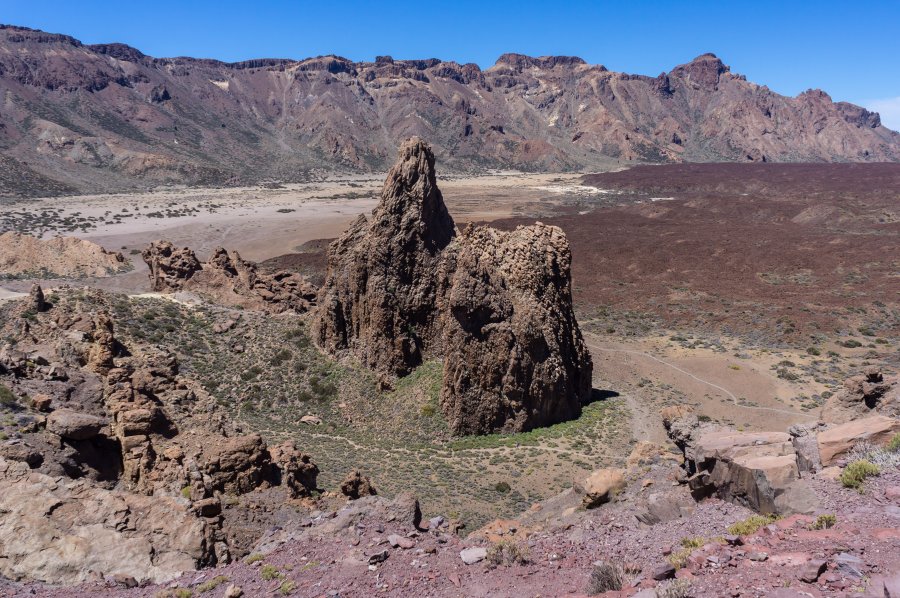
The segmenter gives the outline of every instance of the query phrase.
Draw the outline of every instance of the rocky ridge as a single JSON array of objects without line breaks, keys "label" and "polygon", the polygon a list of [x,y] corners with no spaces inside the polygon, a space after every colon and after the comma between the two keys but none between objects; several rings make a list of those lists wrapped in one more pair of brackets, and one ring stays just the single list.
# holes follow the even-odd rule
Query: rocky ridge
[{"label": "rocky ridge", "polygon": [[56,237],[48,239],[39,239],[29,235],[11,231],[0,233],[0,278],[67,278],[106,277],[129,269],[131,265],[121,253],[109,251],[98,245],[89,241],[72,237]]},{"label": "rocky ridge", "polygon": [[379,373],[385,386],[431,357],[444,357],[441,406],[453,431],[462,434],[526,430],[575,417],[590,394],[591,363],[572,310],[569,248],[561,230],[540,224],[520,227],[508,234],[485,227],[470,227],[458,236],[435,183],[434,156],[423,140],[413,138],[400,147],[398,162],[389,173],[370,223],[363,215],[329,248],[327,278],[319,293],[313,333],[319,346],[333,354],[349,353]]},{"label": "rocky ridge", "polygon": [[[230,184],[299,179],[323,171],[377,171],[388,167],[397,143],[415,134],[429,140],[443,163],[458,171],[510,168],[551,171],[599,169],[618,163],[684,161],[895,161],[900,159],[900,135],[882,126],[878,114],[845,102],[835,102],[821,90],[810,90],[795,97],[782,96],[733,72],[715,55],[705,54],[656,76],[617,73],[574,57],[504,54],[489,69],[437,59],[395,60],[385,55],[372,62],[355,62],[335,55],[303,59],[259,59],[233,63],[187,58],[153,58],[122,44],[85,45],[71,37],[7,25],[0,29],[0,90],[10,99],[0,118],[0,144],[3,148],[0,192],[6,195],[32,195],[129,189],[167,183]],[[297,102],[271,98],[304,98]]]},{"label": "rocky ridge", "polygon": [[243,554],[262,531],[231,523],[242,519],[234,506],[226,517],[225,497],[250,493],[279,495],[276,502],[309,496],[316,487],[317,467],[292,442],[269,448],[260,435],[243,433],[196,382],[179,375],[177,359],[154,346],[120,344],[111,318],[103,311],[92,313],[82,308],[76,296],[54,296],[43,311],[32,311],[24,300],[3,325],[4,343],[0,350],[0,370],[6,394],[30,397],[30,407],[6,398],[21,424],[19,437],[0,442],[0,556],[0,574],[13,579],[27,578],[66,584],[119,575],[142,581],[165,581],[187,570],[225,562]]}]

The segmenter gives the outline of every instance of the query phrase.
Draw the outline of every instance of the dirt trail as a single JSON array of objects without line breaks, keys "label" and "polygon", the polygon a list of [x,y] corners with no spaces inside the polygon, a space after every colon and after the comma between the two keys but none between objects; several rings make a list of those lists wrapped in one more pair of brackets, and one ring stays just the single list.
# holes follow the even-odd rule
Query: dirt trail
[{"label": "dirt trail", "polygon": [[[691,401],[700,400],[712,414],[727,414],[733,417],[737,414],[750,419],[752,423],[776,420],[778,428],[785,428],[793,423],[815,419],[814,415],[807,415],[793,410],[767,406],[742,404],[741,400],[735,392],[707,378],[648,352],[636,349],[608,346],[595,334],[584,332],[586,344],[594,354],[597,370],[604,369],[608,379],[611,373],[622,378],[627,370],[630,374],[638,372],[640,376],[656,380],[661,380],[684,393]],[[663,440],[665,436],[656,408],[628,392],[620,392],[632,412],[632,428],[635,439]],[[760,386],[771,381],[761,373],[756,373]],[[612,363],[607,358],[601,364],[598,353],[610,356]],[[723,370],[728,359],[723,359]],[[758,414],[751,418],[746,414]]]}]

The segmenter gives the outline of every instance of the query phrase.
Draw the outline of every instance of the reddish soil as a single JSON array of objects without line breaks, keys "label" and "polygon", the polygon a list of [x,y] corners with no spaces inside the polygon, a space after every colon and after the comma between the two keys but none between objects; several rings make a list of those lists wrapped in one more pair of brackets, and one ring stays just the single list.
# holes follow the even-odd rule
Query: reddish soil
[{"label": "reddish soil", "polygon": [[[711,329],[721,332],[760,333],[777,340],[800,340],[815,334],[842,333],[865,324],[881,336],[895,336],[900,330],[897,307],[900,294],[900,164],[687,164],[637,167],[627,171],[585,177],[586,184],[627,193],[616,206],[543,219],[566,231],[572,247],[575,303],[589,316],[597,306],[654,314],[670,327]],[[495,221],[492,226],[509,227],[529,222],[525,218]]]}]

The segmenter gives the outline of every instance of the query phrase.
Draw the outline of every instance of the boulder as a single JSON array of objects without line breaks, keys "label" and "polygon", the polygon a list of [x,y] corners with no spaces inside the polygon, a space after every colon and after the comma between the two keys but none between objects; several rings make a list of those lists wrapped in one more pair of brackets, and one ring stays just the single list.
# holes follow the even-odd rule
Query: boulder
[{"label": "boulder", "polygon": [[626,487],[625,471],[621,469],[611,468],[598,469],[582,482],[575,485],[574,489],[577,494],[582,496],[582,504],[586,509],[594,508],[608,502]]},{"label": "boulder", "polygon": [[360,471],[356,470],[349,473],[341,484],[340,488],[341,492],[351,500],[355,500],[365,496],[373,496],[378,494],[369,477],[362,475]]},{"label": "boulder", "polygon": [[688,494],[679,492],[655,492],[647,496],[646,503],[642,509],[637,510],[635,515],[638,520],[648,525],[662,523],[689,516],[695,510],[695,503]]},{"label": "boulder", "polygon": [[878,415],[874,415],[832,427],[818,434],[817,441],[822,465],[827,466],[832,464],[839,458],[845,455],[859,442],[866,441],[876,445],[886,444],[895,434],[900,433],[900,419]]},{"label": "boulder", "polygon": [[104,418],[68,409],[58,409],[47,416],[46,425],[48,430],[67,440],[86,440],[96,437],[108,423]]},{"label": "boulder", "polygon": [[475,564],[483,560],[487,557],[487,549],[483,547],[478,546],[466,548],[460,551],[460,557],[464,564],[469,565]]}]

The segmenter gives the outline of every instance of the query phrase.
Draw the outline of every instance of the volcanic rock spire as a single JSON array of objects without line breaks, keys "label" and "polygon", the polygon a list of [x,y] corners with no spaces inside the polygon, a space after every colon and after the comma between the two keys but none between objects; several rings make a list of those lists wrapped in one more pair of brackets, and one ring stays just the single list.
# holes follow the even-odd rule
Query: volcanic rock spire
[{"label": "volcanic rock spire", "polygon": [[570,265],[571,256],[565,235],[559,228],[538,223],[509,232],[471,226],[459,237],[435,182],[433,153],[423,141],[414,137],[401,146],[399,160],[389,173],[371,222],[361,215],[329,249],[327,278],[318,296],[313,336],[320,347],[333,354],[349,352],[388,382],[411,371],[427,357],[444,357],[441,407],[453,432],[461,434],[520,431],[576,417],[590,394],[592,364],[572,310]]},{"label": "volcanic rock spire", "polygon": [[332,353],[349,349],[367,366],[388,377],[405,375],[422,362],[423,356],[437,340],[438,282],[437,274],[441,253],[456,235],[455,225],[446,208],[436,182],[433,152],[420,138],[411,138],[400,147],[398,161],[389,172],[382,191],[380,203],[373,212],[371,222],[361,215],[329,249],[327,276],[318,296],[319,308],[314,335],[320,346]]}]

